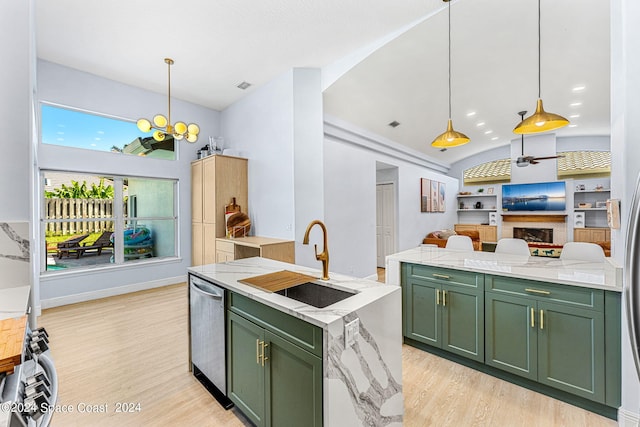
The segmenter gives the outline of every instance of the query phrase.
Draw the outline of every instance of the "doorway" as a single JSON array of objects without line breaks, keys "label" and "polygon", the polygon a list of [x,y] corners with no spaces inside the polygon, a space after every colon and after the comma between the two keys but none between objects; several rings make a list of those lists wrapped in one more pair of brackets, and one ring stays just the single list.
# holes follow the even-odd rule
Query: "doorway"
[{"label": "doorway", "polygon": [[385,183],[378,183],[376,186],[376,231],[377,253],[377,267],[385,268],[385,257],[390,254],[396,252],[396,228],[395,185],[394,181]]}]

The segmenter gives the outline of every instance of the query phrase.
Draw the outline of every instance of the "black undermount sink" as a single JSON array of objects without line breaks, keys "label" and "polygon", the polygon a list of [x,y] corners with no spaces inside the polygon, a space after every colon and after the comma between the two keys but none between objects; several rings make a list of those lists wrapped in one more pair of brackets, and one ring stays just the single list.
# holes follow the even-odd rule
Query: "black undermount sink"
[{"label": "black undermount sink", "polygon": [[343,300],[355,294],[355,292],[345,291],[311,282],[308,282],[278,291],[276,293],[284,296],[318,308],[323,308]]}]

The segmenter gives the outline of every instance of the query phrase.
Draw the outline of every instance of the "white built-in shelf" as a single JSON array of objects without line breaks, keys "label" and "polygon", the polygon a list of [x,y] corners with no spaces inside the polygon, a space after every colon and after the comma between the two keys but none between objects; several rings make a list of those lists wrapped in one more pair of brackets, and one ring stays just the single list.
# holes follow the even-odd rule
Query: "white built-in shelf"
[{"label": "white built-in shelf", "polygon": [[496,194],[487,194],[481,193],[483,194],[477,193],[479,194],[463,195],[457,195],[458,198],[468,198],[487,197],[496,197]]},{"label": "white built-in shelf", "polygon": [[595,190],[582,190],[574,191],[574,193],[601,193],[610,192],[610,189],[603,189],[597,190],[593,189]]},{"label": "white built-in shelf", "polygon": [[496,212],[496,209],[482,209],[470,208],[468,209],[459,209],[456,211],[461,212]]},{"label": "white built-in shelf", "polygon": [[586,208],[576,207],[575,206],[574,211],[606,211],[606,207],[598,208]]}]

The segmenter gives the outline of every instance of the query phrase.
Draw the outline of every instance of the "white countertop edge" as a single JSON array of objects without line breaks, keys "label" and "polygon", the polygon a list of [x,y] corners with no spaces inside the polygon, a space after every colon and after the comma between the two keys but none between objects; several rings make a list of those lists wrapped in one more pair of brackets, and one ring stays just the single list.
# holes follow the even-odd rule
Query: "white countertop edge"
[{"label": "white countertop edge", "polygon": [[556,258],[512,255],[478,251],[457,251],[440,248],[418,247],[387,256],[387,262],[411,263],[446,268],[531,280],[619,292],[623,290],[623,269],[608,257],[604,263],[598,263],[575,260],[560,260]]},{"label": "white countertop edge", "polygon": [[0,320],[24,316],[27,312],[29,305],[30,286],[26,285],[21,286],[17,286],[9,288],[4,288],[0,289]]},{"label": "white countertop edge", "polygon": [[287,270],[306,274],[316,277],[322,277],[319,270],[273,260],[257,257],[228,262],[187,268],[189,272],[203,279],[208,280],[224,288],[283,312],[325,329],[332,323],[395,291],[399,291],[397,287],[366,279],[361,279],[335,273],[329,273],[330,281],[317,280],[328,286],[338,289],[353,290],[359,293],[324,308],[317,308],[286,297],[238,282],[238,280],[278,271]]}]

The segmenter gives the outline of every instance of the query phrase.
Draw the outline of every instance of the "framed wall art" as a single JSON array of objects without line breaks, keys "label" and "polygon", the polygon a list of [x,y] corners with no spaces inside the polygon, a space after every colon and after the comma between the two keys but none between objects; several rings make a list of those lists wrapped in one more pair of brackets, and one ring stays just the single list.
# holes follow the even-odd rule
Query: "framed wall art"
[{"label": "framed wall art", "polygon": [[420,196],[421,212],[431,212],[431,201],[430,194],[431,182],[429,179],[421,178],[420,183]]}]

